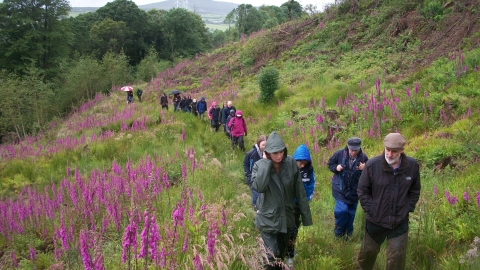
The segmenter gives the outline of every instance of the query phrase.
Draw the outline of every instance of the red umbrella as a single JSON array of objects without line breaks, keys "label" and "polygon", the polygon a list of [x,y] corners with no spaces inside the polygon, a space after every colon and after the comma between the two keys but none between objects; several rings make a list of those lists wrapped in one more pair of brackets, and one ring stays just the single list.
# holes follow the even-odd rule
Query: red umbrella
[{"label": "red umbrella", "polygon": [[121,88],[121,90],[126,92],[133,91],[133,87],[129,86],[125,86]]}]

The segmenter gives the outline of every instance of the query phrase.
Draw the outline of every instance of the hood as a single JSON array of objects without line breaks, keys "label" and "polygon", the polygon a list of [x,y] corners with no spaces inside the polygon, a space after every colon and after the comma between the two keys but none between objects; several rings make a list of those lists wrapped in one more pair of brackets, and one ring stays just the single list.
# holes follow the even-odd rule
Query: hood
[{"label": "hood", "polygon": [[293,155],[293,158],[298,161],[301,160],[305,160],[310,162],[312,161],[311,158],[310,152],[306,145],[305,144],[301,144],[295,151]]},{"label": "hood", "polygon": [[287,155],[287,150],[286,146],[284,142],[276,132],[272,132],[269,136],[266,142],[265,151],[265,152],[269,153],[273,153],[278,152],[284,150],[285,156]]},{"label": "hood", "polygon": [[203,97],[201,97],[201,101],[204,101],[206,99]]},{"label": "hood", "polygon": [[242,117],[243,116],[243,112],[241,110],[237,110],[235,113],[236,116],[238,117]]}]

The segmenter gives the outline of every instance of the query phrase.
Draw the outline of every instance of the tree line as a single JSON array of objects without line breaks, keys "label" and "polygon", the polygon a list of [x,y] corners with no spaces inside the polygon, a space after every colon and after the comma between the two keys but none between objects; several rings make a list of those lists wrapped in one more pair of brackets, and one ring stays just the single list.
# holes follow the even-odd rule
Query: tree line
[{"label": "tree line", "polygon": [[289,1],[279,6],[264,6],[257,8],[247,4],[240,5],[229,13],[224,22],[232,25],[225,31],[216,30],[211,33],[198,14],[181,8],[173,8],[169,11],[152,9],[147,12],[138,8],[136,4],[129,0],[115,0],[92,12],[81,14],[75,17],[69,17],[70,8],[68,0],[4,0],[0,5],[0,81],[3,86],[3,95],[0,101],[0,136],[12,132],[19,138],[39,132],[55,117],[61,117],[83,101],[91,99],[99,92],[106,94],[114,87],[129,83],[149,80],[181,59],[190,58],[198,54],[232,41],[238,40],[242,34],[250,34],[263,28],[270,28],[303,14],[302,8],[297,1]]}]

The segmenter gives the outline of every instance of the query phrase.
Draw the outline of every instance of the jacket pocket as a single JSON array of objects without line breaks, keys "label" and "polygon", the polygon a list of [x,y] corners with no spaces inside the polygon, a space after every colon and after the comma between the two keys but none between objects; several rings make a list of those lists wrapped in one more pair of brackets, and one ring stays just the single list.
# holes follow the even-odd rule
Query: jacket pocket
[{"label": "jacket pocket", "polygon": [[279,217],[276,208],[264,208],[266,209],[262,209],[258,210],[255,222],[258,228],[262,231],[270,232],[271,233],[275,233],[279,231]]}]

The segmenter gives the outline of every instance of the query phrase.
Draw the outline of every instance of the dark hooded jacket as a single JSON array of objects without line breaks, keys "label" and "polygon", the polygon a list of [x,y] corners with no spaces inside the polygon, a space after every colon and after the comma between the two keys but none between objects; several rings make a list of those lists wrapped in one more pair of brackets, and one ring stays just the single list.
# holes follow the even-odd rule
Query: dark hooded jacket
[{"label": "dark hooded jacket", "polygon": [[201,114],[205,113],[207,110],[207,104],[204,97],[203,96],[199,102],[198,102],[196,106],[197,110],[198,113]]},{"label": "dark hooded jacket", "polygon": [[294,217],[295,211],[295,197],[302,217],[302,222],[304,226],[312,225],[312,218],[303,183],[296,162],[291,156],[287,156],[287,150],[283,141],[277,133],[273,132],[269,136],[266,143],[265,152],[272,153],[284,150],[284,157],[281,162],[280,171],[277,173],[271,160],[267,159],[260,159],[254,164],[252,172],[252,189],[260,193],[256,205],[258,210],[256,215],[255,222],[256,226],[260,231],[273,234],[278,233],[287,233],[287,228],[293,228],[296,226]]},{"label": "dark hooded jacket", "polygon": [[419,199],[421,186],[420,181],[419,165],[416,160],[401,153],[400,167],[395,170],[385,161],[384,153],[371,159],[366,164],[360,178],[358,188],[358,194],[361,205],[366,214],[366,219],[375,224],[385,228],[392,229],[402,222],[408,219],[409,212],[413,212]]},{"label": "dark hooded jacket", "polygon": [[[338,151],[329,159],[327,164],[330,171],[334,173],[332,180],[332,194],[335,199],[343,202],[347,204],[353,204],[358,202],[358,193],[357,195],[358,182],[362,171],[358,170],[359,162],[364,163],[368,161],[368,157],[367,157],[360,148],[355,161],[350,167],[349,161],[350,160],[348,146]],[[342,164],[343,170],[339,172],[335,168],[340,164]]]},{"label": "dark hooded jacket", "polygon": [[261,153],[257,145],[255,144],[254,144],[252,149],[246,153],[245,158],[244,156],[243,166],[246,179],[246,184],[250,185],[251,183],[251,176],[252,170],[254,163],[262,158]]},{"label": "dark hooded jacket", "polygon": [[229,124],[228,123],[227,119],[230,114],[230,111],[233,110],[236,112],[236,108],[232,105],[231,107],[226,106],[223,108],[222,109],[222,116],[221,120],[222,124],[227,125],[225,124]]}]

